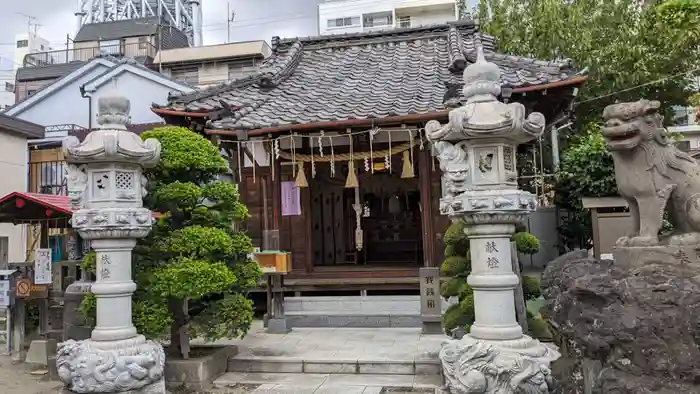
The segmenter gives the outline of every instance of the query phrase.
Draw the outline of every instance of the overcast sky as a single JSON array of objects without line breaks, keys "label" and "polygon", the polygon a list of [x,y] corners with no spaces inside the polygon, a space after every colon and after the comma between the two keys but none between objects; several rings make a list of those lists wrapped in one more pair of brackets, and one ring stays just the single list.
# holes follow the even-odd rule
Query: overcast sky
[{"label": "overcast sky", "polygon": [[[205,45],[223,43],[227,40],[227,2],[236,14],[231,30],[231,41],[241,41],[259,39],[269,40],[272,36],[288,37],[316,35],[318,31],[317,12],[318,0],[202,0],[203,14],[203,36]],[[78,0],[0,0],[3,4],[3,9],[0,15],[0,70],[12,70],[14,43],[14,37],[16,33],[26,32],[28,28],[28,17],[21,14],[29,15],[35,18],[32,22],[41,25],[37,27],[39,35],[51,41],[51,46],[55,49],[65,48],[66,34],[75,35],[75,19],[73,15]]]}]

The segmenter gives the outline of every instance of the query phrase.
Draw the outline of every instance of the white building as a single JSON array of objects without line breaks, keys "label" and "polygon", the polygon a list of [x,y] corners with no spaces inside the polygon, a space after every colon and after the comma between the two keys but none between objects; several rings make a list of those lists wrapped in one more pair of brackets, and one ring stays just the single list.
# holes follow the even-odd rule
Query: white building
[{"label": "white building", "polygon": [[53,83],[46,86],[7,110],[5,114],[22,120],[41,125],[47,128],[45,139],[34,143],[59,142],[68,135],[68,128],[59,126],[73,126],[88,130],[96,127],[97,98],[116,89],[119,94],[128,98],[132,104],[131,119],[132,124],[160,123],[163,119],[150,110],[153,102],[166,102],[169,92],[192,93],[195,88],[177,82],[134,61],[121,61],[117,59],[99,57],[90,61]]},{"label": "white building", "polygon": [[680,134],[677,141],[677,144],[680,149],[691,152],[695,157],[700,151],[700,108],[688,107],[676,107],[672,121],[673,126],[668,127],[669,132]]},{"label": "white building", "polygon": [[30,53],[44,52],[50,50],[49,41],[33,33],[21,33],[15,35],[15,45],[13,61],[15,70],[23,65],[24,57]]},{"label": "white building", "polygon": [[[10,71],[0,71],[0,112],[1,112],[11,106],[15,103],[14,84],[12,80],[9,77],[9,75],[14,75],[14,72]],[[8,77],[3,77],[7,73]]]},{"label": "white building", "polygon": [[458,8],[455,0],[326,0],[318,5],[319,25],[319,33],[322,35],[365,32],[375,30],[381,30],[393,28],[404,28],[425,25],[439,24],[456,20],[458,16]]}]

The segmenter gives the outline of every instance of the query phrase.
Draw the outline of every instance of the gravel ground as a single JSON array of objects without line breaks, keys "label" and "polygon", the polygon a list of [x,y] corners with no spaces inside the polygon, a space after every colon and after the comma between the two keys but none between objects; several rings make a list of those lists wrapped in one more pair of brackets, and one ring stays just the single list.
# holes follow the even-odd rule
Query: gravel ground
[{"label": "gravel ground", "polygon": [[50,381],[44,376],[33,376],[30,373],[37,368],[32,368],[23,363],[13,364],[10,356],[0,356],[0,393],[5,394],[56,394],[61,384],[58,382]]}]

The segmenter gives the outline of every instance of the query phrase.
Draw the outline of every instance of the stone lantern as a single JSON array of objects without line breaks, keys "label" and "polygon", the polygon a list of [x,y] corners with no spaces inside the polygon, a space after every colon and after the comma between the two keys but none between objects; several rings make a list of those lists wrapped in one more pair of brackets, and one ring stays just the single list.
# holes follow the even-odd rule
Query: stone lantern
[{"label": "stone lantern", "polygon": [[142,200],[146,193],[146,183],[142,168],[155,166],[159,160],[161,147],[157,140],[151,139],[145,141],[125,128],[129,121],[130,102],[122,96],[105,96],[98,99],[97,130],[90,133],[82,143],[75,137],[67,137],[63,143],[63,151],[67,164],[68,191],[73,210],[72,225],[84,239],[88,240],[96,255],[96,280],[90,289],[96,298],[96,325],[89,340],[77,342],[69,340],[59,345],[57,359],[57,370],[67,392],[82,393],[166,393],[163,377],[165,356],[162,346],[139,335],[132,323],[131,297],[137,286],[132,280],[131,253],[138,239],[147,236],[152,224],[152,212],[143,206]]},{"label": "stone lantern", "polygon": [[447,388],[452,393],[480,393],[501,394],[526,392],[536,394],[551,393],[552,385],[548,363],[560,357],[557,352],[524,334],[516,319],[514,290],[519,284],[519,278],[512,270],[510,239],[516,227],[536,206],[536,199],[531,193],[517,189],[516,149],[518,145],[542,136],[545,125],[544,115],[537,113],[528,114],[521,103],[506,104],[496,99],[501,95],[500,70],[495,64],[485,61],[482,45],[477,45],[477,61],[463,70],[464,85],[463,92],[466,104],[449,112],[449,123],[442,127],[438,121],[430,121],[426,126],[426,135],[433,145],[443,173],[443,195],[440,201],[440,212],[454,220],[463,220],[470,247],[472,271],[467,280],[474,292],[475,320],[469,334],[461,339],[447,342],[439,352]]}]

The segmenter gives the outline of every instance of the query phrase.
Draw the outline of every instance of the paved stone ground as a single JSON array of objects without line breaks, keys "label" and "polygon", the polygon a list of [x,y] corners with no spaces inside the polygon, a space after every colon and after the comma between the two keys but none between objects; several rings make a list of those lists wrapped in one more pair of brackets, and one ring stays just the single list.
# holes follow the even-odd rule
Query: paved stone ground
[{"label": "paved stone ground", "polygon": [[415,390],[415,392],[433,392],[441,383],[441,377],[436,375],[364,374],[338,374],[286,373],[229,373],[217,380],[217,387],[226,388],[230,383],[239,382],[262,384],[252,394],[379,394],[384,389],[385,391],[401,389],[399,393],[409,390]]},{"label": "paved stone ground", "polygon": [[[300,359],[327,360],[353,360],[358,359],[387,360],[404,360],[437,359],[437,354],[443,342],[448,339],[445,335],[422,335],[419,328],[297,328],[286,334],[267,334],[260,321],[254,321],[248,335],[241,340],[224,340],[216,342],[216,344],[238,345],[240,355],[248,355],[262,357],[288,357]],[[195,340],[192,344],[203,344],[203,341]]]},{"label": "paved stone ground", "polygon": [[[190,393],[185,394],[300,394],[310,392],[307,388],[290,386],[286,387],[281,387],[270,384],[262,385],[245,385],[223,389],[214,389],[202,392]],[[422,389],[398,388],[385,389],[375,387],[353,386],[348,386],[344,387],[334,387],[320,388],[313,392],[313,394],[435,394],[443,394],[434,390]],[[181,394],[178,391],[171,394]]]},{"label": "paved stone ground", "polygon": [[0,356],[0,393],[5,394],[56,394],[61,385],[57,382],[48,381],[44,376],[34,376],[30,374],[33,368],[23,363],[13,364],[10,356]]},{"label": "paved stone ground", "polygon": [[[239,346],[239,353],[235,358],[252,358],[258,361],[269,360],[295,362],[371,362],[385,363],[424,360],[437,360],[437,353],[447,337],[443,335],[422,335],[419,328],[297,328],[286,334],[267,334],[260,321],[255,321],[252,328],[244,339],[219,341],[218,344],[231,344]],[[384,394],[434,393],[434,386],[441,385],[441,376],[435,375],[325,373],[284,373],[289,371],[269,372],[230,372],[218,379],[216,385],[221,388],[211,394]],[[242,383],[259,386],[246,392],[235,384]]]}]

